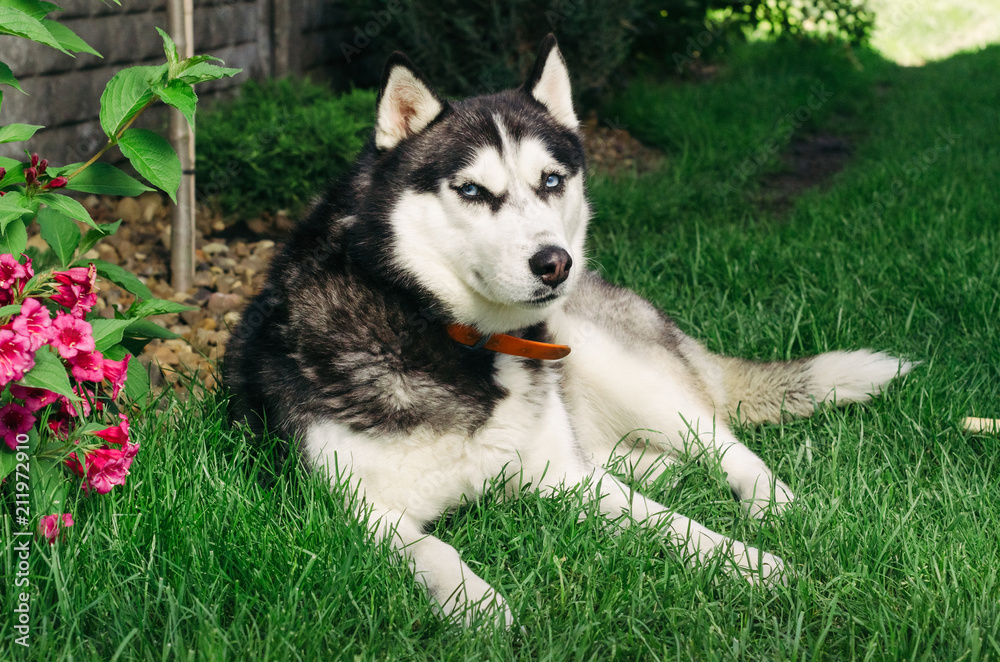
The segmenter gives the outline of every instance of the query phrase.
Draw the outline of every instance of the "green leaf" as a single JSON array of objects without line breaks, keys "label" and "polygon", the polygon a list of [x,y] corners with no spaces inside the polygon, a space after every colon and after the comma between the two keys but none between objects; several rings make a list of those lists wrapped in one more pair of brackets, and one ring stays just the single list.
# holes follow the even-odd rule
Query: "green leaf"
[{"label": "green leaf", "polygon": [[168,33],[158,27],[156,27],[157,32],[159,33],[163,41],[165,55],[168,63],[171,65],[178,63],[179,59],[178,51],[175,43]]},{"label": "green leaf", "polygon": [[175,74],[172,79],[178,75],[198,64],[206,62],[218,62],[224,64],[223,60],[214,56],[206,54],[202,54],[200,55],[195,55],[178,63]]},{"label": "green leaf", "polygon": [[57,5],[39,0],[0,0],[0,6],[13,7],[22,11],[39,21],[53,11],[62,11],[62,9]]},{"label": "green leaf", "polygon": [[88,230],[84,236],[79,246],[79,252],[81,256],[85,254],[103,238],[114,235],[123,221],[119,220],[112,223],[101,224],[95,229]]},{"label": "green leaf", "polygon": [[32,513],[37,518],[51,514],[60,515],[68,510],[68,500],[70,489],[70,483],[64,469],[61,461],[36,456],[32,458],[29,472],[31,481],[30,497],[32,505]]},{"label": "green leaf", "polygon": [[200,62],[184,70],[176,79],[189,84],[195,84],[233,76],[241,72],[243,69],[227,68],[211,64],[207,62]]},{"label": "green leaf", "polygon": [[51,47],[69,55],[69,51],[62,47],[40,21],[29,14],[13,7],[0,6],[0,34],[4,33],[26,38]]},{"label": "green leaf", "polygon": [[46,389],[65,396],[73,401],[78,401],[79,399],[71,388],[66,369],[58,356],[50,346],[44,346],[35,353],[35,366],[18,383],[24,386]]},{"label": "green leaf", "polygon": [[0,189],[19,183],[24,182],[23,168],[25,164],[13,159],[4,157],[0,157],[0,166],[6,170],[6,175],[0,181]]},{"label": "green leaf", "polygon": [[127,68],[117,73],[108,83],[101,97],[100,123],[107,136],[114,139],[122,128],[141,110],[144,105],[155,96],[151,88],[166,72],[166,65],[154,66],[140,66]]},{"label": "green leaf", "polygon": [[98,274],[104,278],[122,287],[133,294],[143,299],[152,299],[154,294],[133,274],[119,265],[114,264],[101,260],[93,260]]},{"label": "green leaf", "polygon": [[59,211],[73,219],[86,223],[92,227],[96,228],[97,224],[93,221],[86,209],[76,200],[65,195],[54,193],[41,193],[34,196],[34,201],[42,203]]},{"label": "green leaf", "polygon": [[119,343],[122,339],[124,331],[132,322],[132,320],[126,319],[95,319],[90,321],[93,328],[93,335],[97,350],[103,352],[109,348]]},{"label": "green leaf", "polygon": [[39,125],[19,124],[14,124],[0,127],[0,143],[19,142],[28,140],[40,129],[45,127]]},{"label": "green leaf", "polygon": [[89,422],[74,430],[74,436],[81,437],[85,435],[94,435],[94,433],[102,431],[109,427],[107,423],[93,422]]},{"label": "green leaf", "polygon": [[5,318],[11,316],[20,312],[21,308],[21,304],[12,304],[0,307],[0,318]]},{"label": "green leaf", "polygon": [[[141,355],[145,348],[152,340],[152,338],[144,337],[134,337],[126,336],[123,340],[120,346],[125,349],[129,353],[135,356]],[[171,334],[172,337],[179,337],[174,334]]]},{"label": "green leaf", "polygon": [[194,116],[198,99],[190,84],[177,80],[172,80],[167,85],[156,90],[156,94],[164,103],[180,110],[185,117],[192,128],[194,127]]},{"label": "green leaf", "polygon": [[122,344],[118,344],[110,347],[102,352],[105,359],[116,361],[120,361],[124,359],[126,355],[131,354]]},{"label": "green leaf", "polygon": [[40,234],[59,259],[62,267],[67,267],[72,261],[74,253],[81,239],[80,230],[73,220],[61,212],[49,206],[40,210],[36,219],[40,228]]},{"label": "green leaf", "polygon": [[127,342],[127,338],[175,339],[180,337],[180,336],[149,320],[145,319],[133,320],[131,325],[126,329],[125,336],[126,340],[123,340],[123,344],[133,353],[137,353]]},{"label": "green leaf", "polygon": [[119,139],[119,146],[136,170],[151,183],[165,191],[176,205],[176,193],[182,174],[181,163],[174,149],[166,139],[149,130],[132,128],[124,132]]},{"label": "green leaf", "polygon": [[0,233],[0,253],[8,253],[14,255],[19,255],[24,252],[27,246],[27,236],[25,223],[19,222],[10,222]]},{"label": "green leaf", "polygon": [[195,310],[198,308],[168,300],[150,298],[146,300],[136,302],[129,308],[128,315],[131,319],[143,318],[156,315],[178,313],[190,310]]},{"label": "green leaf", "polygon": [[134,356],[130,360],[127,369],[127,376],[124,389],[126,396],[133,401],[144,404],[150,391],[149,379],[147,371],[144,365]]},{"label": "green leaf", "polygon": [[31,209],[26,208],[20,203],[24,198],[17,192],[10,192],[0,200],[0,231],[5,231],[8,225],[15,220],[19,220],[27,224],[34,216],[35,212]]},{"label": "green leaf", "polygon": [[14,76],[12,71],[9,66],[2,62],[0,62],[0,85],[6,85],[11,86],[21,92],[26,94]]},{"label": "green leaf", "polygon": [[69,28],[58,22],[47,19],[42,19],[41,23],[50,33],[57,42],[65,49],[75,53],[83,52],[103,58],[100,54]]},{"label": "green leaf", "polygon": [[[4,447],[0,447],[0,480],[6,479],[14,470],[18,464],[16,451],[10,450],[4,443]],[[127,389],[127,382],[126,384],[126,391]]]},{"label": "green leaf", "polygon": [[[134,197],[144,192],[154,190],[128,175],[116,167],[107,163],[97,162],[92,164],[68,181],[65,189],[90,193]],[[72,164],[51,172],[55,177],[76,170],[81,164]]]}]

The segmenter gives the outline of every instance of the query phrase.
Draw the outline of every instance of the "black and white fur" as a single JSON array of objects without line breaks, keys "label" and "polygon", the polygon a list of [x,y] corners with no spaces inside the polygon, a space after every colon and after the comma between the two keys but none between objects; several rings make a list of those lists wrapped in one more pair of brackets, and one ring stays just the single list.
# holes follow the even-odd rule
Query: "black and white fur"
[{"label": "black and white fur", "polygon": [[[267,286],[248,308],[228,347],[225,370],[234,418],[295,440],[313,468],[359,489],[375,539],[389,538],[445,613],[469,621],[477,614],[511,624],[513,617],[504,599],[462,561],[454,547],[425,533],[425,526],[464,501],[478,498],[498,475],[507,475],[506,492],[513,497],[525,484],[545,495],[560,486],[579,486],[613,520],[656,528],[696,563],[721,553],[732,571],[753,582],[781,580],[782,560],[719,534],[640,495],[601,468],[617,453],[637,475],[653,476],[681,453],[705,449],[717,456],[734,493],[754,517],[782,510],[793,494],[728,428],[731,415],[754,421],[779,421],[785,414],[810,415],[816,403],[865,401],[910,365],[882,353],[834,352],[794,362],[763,364],[712,355],[639,296],[609,284],[585,267],[584,241],[589,212],[584,185],[584,154],[565,64],[551,35],[523,88],[451,102],[440,99],[405,57],[396,53],[385,65],[373,139],[354,168],[301,223],[272,265]],[[470,325],[487,334],[501,333],[572,346],[572,353],[560,362],[524,359],[461,346],[445,333],[450,321]],[[657,430],[641,448],[617,446],[622,437],[635,429]]]}]

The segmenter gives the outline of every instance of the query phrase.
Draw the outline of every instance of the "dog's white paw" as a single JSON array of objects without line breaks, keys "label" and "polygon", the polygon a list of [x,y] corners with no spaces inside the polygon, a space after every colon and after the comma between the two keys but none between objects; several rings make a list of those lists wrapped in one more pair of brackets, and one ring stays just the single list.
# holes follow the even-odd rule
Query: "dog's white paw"
[{"label": "dog's white paw", "polygon": [[752,482],[753,488],[748,494],[739,494],[741,505],[748,514],[756,519],[761,519],[772,514],[776,515],[781,514],[794,499],[794,495],[788,486],[781,481],[768,474],[761,474]]},{"label": "dog's white paw", "polygon": [[746,580],[752,584],[769,587],[788,584],[788,577],[785,562],[777,556],[740,543],[735,543],[732,549],[732,561],[736,572]]},{"label": "dog's white paw", "polygon": [[514,627],[514,616],[506,600],[498,594],[494,594],[478,603],[468,605],[463,614],[463,623],[470,628],[501,628],[509,630]]},{"label": "dog's white paw", "polygon": [[499,627],[511,629],[514,624],[513,614],[505,599],[489,584],[477,576],[473,575],[466,578],[463,584],[441,604],[441,610],[447,618],[462,624],[468,628]]}]

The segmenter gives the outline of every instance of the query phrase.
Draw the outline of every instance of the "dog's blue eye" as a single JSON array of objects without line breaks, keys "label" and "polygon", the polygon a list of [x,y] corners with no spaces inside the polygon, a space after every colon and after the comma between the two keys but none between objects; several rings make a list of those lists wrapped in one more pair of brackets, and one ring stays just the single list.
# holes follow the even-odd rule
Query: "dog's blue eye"
[{"label": "dog's blue eye", "polygon": [[460,192],[467,197],[475,197],[479,195],[480,191],[479,187],[476,185],[471,183],[467,183],[460,188]]},{"label": "dog's blue eye", "polygon": [[550,174],[545,181],[545,188],[555,188],[559,186],[562,181],[562,177],[557,174]]}]

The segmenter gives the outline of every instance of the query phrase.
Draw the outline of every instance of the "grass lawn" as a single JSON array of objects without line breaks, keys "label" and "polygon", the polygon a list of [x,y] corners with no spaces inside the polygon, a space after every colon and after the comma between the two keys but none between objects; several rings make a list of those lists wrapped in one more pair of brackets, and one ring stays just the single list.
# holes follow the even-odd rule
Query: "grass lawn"
[{"label": "grass lawn", "polygon": [[[460,550],[473,569],[505,593],[524,632],[468,631],[441,623],[401,562],[388,549],[367,544],[362,529],[342,516],[341,497],[291,463],[276,468],[223,424],[222,404],[212,400],[175,406],[133,425],[142,447],[127,486],[106,497],[79,500],[68,541],[32,550],[32,648],[15,650],[10,618],[0,619],[0,659],[69,660],[716,660],[1000,660],[1000,439],[960,431],[963,416],[1000,417],[1000,89],[1000,47],[906,70],[866,53],[849,59],[842,50],[797,52],[775,45],[758,45],[733,53],[717,80],[703,85],[637,83],[608,103],[607,115],[668,155],[662,170],[639,177],[590,181],[594,206],[591,263],[613,281],[637,288],[715,351],[761,359],[799,357],[831,349],[873,346],[923,363],[874,404],[821,411],[812,419],[739,432],[800,497],[784,516],[762,523],[743,518],[717,467],[688,463],[675,470],[676,483],[647,493],[710,526],[782,556],[794,571],[787,588],[754,588],[707,568],[691,570],[652,532],[615,534],[597,518],[579,522],[576,496],[474,504],[438,526],[436,533]],[[848,136],[855,157],[825,190],[808,192],[786,213],[759,211],[753,204],[764,177],[782,168],[775,154],[787,143],[813,131]],[[9,579],[16,563],[8,542],[0,566]],[[803,123],[789,134],[785,118],[798,111]],[[15,605],[5,579],[4,610]]]}]

